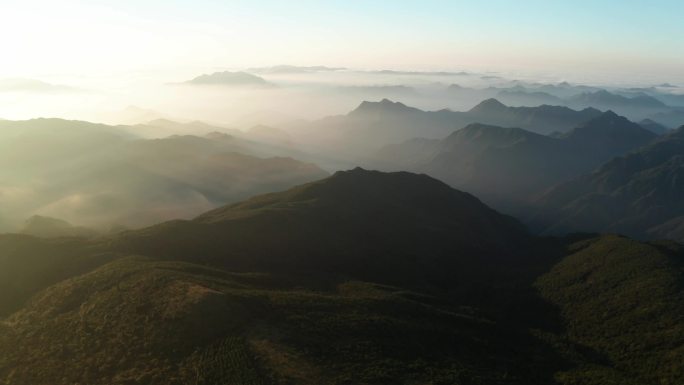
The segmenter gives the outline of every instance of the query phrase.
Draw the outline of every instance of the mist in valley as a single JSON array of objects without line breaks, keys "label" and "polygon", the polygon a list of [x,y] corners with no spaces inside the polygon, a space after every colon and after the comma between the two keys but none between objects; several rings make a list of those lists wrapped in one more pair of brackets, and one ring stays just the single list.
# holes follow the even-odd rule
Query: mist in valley
[{"label": "mist in valley", "polygon": [[[358,165],[385,170],[414,170],[445,178],[444,174],[427,166],[442,150],[438,144],[422,144],[418,160],[396,150],[412,140],[443,141],[454,132],[475,123],[522,128],[543,135],[561,135],[606,110],[614,110],[637,122],[647,119],[661,134],[672,128],[684,112],[684,94],[674,85],[597,86],[536,78],[510,78],[500,73],[469,71],[406,71],[315,66],[304,67],[282,65],[181,75],[170,78],[140,74],[115,79],[60,79],[54,83],[28,79],[10,79],[0,82],[0,98],[4,98],[0,112],[5,119],[0,137],[2,172],[0,183],[2,231],[20,231],[33,216],[56,218],[105,233],[113,229],[135,228],[172,219],[191,218],[212,208],[254,195],[288,187]],[[509,183],[494,170],[472,169],[468,178],[446,179],[455,187],[474,192],[501,209],[508,210],[508,205],[488,198],[503,188],[509,191],[507,200],[515,200]],[[519,171],[538,180],[559,181],[592,169],[615,154],[608,150],[608,155],[566,174],[553,168],[534,174],[524,167]],[[476,174],[490,179],[486,188],[471,180]],[[480,154],[460,152],[461,162]],[[543,157],[528,162],[544,164]],[[518,183],[530,184],[521,175]],[[580,158],[573,149],[570,158]]]}]

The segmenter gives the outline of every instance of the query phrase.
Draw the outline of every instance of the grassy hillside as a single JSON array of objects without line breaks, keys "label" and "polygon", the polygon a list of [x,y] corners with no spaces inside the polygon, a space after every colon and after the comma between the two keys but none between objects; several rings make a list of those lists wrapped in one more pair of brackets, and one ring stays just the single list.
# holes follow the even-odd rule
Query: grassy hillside
[{"label": "grassy hillside", "polygon": [[557,375],[567,383],[598,384],[620,383],[659,384],[675,385],[681,383],[684,375],[684,250],[681,245],[670,243],[657,243],[647,244],[616,236],[605,237],[579,242],[570,246],[570,254],[537,281],[537,286],[544,297],[559,308],[564,328],[563,337],[593,352],[594,362]]},{"label": "grassy hillside", "polygon": [[471,195],[455,190],[429,176],[406,173],[383,173],[358,169],[337,173],[331,177],[282,192],[260,196],[208,212],[191,221],[173,221],[138,231],[126,232],[112,240],[111,249],[123,252],[209,263],[233,270],[250,271],[281,271],[304,270],[328,271],[351,274],[357,277],[390,282],[452,282],[460,275],[459,266],[483,266],[490,261],[510,261],[515,250],[531,241],[523,228],[515,219],[496,213]]},{"label": "grassy hillside", "polygon": [[619,237],[608,236],[569,243],[568,255],[535,283],[543,302],[522,285],[493,280],[487,287],[471,286],[479,298],[468,297],[466,286],[457,291],[416,290],[358,280],[327,273],[236,273],[191,263],[136,257],[119,258],[90,272],[47,287],[20,310],[5,319],[0,328],[0,383],[16,384],[288,384],[387,384],[391,383],[476,384],[677,384],[683,372],[684,321],[682,317],[682,249],[674,244],[645,244]]},{"label": "grassy hillside", "polygon": [[323,287],[316,280],[260,274],[235,274],[187,263],[154,261],[132,256],[113,262],[88,274],[54,285],[35,297],[28,306],[7,319],[0,334],[0,381],[15,384],[264,384],[424,383],[447,384],[524,384],[545,383],[550,380],[553,354],[528,333],[507,328],[479,315],[477,309],[453,305],[443,298],[425,295],[394,287],[356,281],[328,281]]},{"label": "grassy hillside", "polygon": [[624,237],[579,235],[568,238],[532,238],[513,220],[490,209],[475,198],[424,175],[373,172],[357,169],[278,193],[265,195],[206,213],[191,221],[174,221],[141,230],[92,239],[63,238],[50,240],[18,235],[0,237],[0,311],[0,384],[54,385],[63,384],[439,384],[678,385],[684,374],[684,249],[675,243],[641,243]]},{"label": "grassy hillside", "polygon": [[48,286],[67,278],[84,273],[116,257],[114,253],[96,250],[82,240],[77,238],[43,239],[25,235],[0,235],[0,318],[20,308],[30,296]]}]

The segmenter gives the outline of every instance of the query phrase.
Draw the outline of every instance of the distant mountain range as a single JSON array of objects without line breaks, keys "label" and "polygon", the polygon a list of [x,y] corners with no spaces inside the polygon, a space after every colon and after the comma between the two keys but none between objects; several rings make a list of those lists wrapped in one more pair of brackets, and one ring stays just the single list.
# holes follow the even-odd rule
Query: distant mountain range
[{"label": "distant mountain range", "polygon": [[579,107],[594,106],[601,108],[613,108],[654,109],[659,109],[667,107],[665,103],[651,96],[644,94],[639,94],[629,97],[619,95],[611,93],[605,90],[598,90],[600,91],[583,93],[569,98],[569,103]]},{"label": "distant mountain range", "polygon": [[203,137],[187,135],[145,140],[134,135],[135,127],[125,128],[56,119],[38,119],[26,121],[0,121],[0,216],[4,221],[4,232],[18,227],[26,218],[36,215],[54,217],[80,225],[109,228],[113,223],[131,227],[147,225],[167,219],[192,216],[216,206],[247,197],[259,192],[265,192],[320,178],[328,173],[314,165],[283,157],[273,157],[273,146],[224,134],[217,137]]},{"label": "distant mountain range", "polygon": [[665,126],[650,119],[645,119],[637,123],[639,124],[639,125],[658,135],[662,135],[667,133],[671,130]]},{"label": "distant mountain range", "polygon": [[0,314],[6,315],[0,326],[0,381],[16,384],[120,384],[143,381],[151,385],[175,383],[219,384],[224,383],[280,384],[393,383],[573,384],[608,383],[642,385],[656,383],[675,384],[681,375],[684,296],[681,284],[683,248],[673,243],[642,243],[618,236],[557,238],[534,238],[516,221],[489,208],[475,198],[422,174],[375,172],[355,169],[278,193],[267,194],[208,212],[192,220],[167,222],[152,227],[89,240],[66,239],[50,240],[21,235],[0,235]]},{"label": "distant mountain range", "polygon": [[635,121],[650,119],[669,128],[674,128],[684,124],[683,110],[684,102],[684,96],[670,93],[657,88],[617,90],[611,91],[596,87],[560,83],[556,85],[552,84],[520,84],[504,87],[491,87],[479,89],[464,87],[453,84],[447,87],[444,92],[447,96],[463,103],[470,100],[479,100],[491,98],[495,98],[510,106],[538,106],[542,105],[565,106],[575,109],[594,108],[601,110],[612,110]]},{"label": "distant mountain range", "polygon": [[[461,189],[472,192],[498,207],[507,208],[507,203],[518,202],[528,202],[555,184],[589,171],[612,158],[647,144],[657,136],[652,132],[610,111],[604,113],[564,134],[553,137],[542,135],[518,128],[509,128],[480,124],[471,124],[441,140],[413,139],[398,145],[388,146],[377,153],[374,164],[385,169],[402,169],[424,172]],[[489,111],[494,107],[505,113],[509,108],[492,101],[482,103],[471,112]]]},{"label": "distant mountain range", "polygon": [[22,228],[20,228],[19,233],[38,237],[48,238],[71,237],[93,237],[98,235],[98,232],[88,228],[84,227],[75,226],[68,222],[60,219],[35,215],[27,219]]},{"label": "distant mountain range", "polygon": [[461,112],[447,110],[425,111],[405,105],[401,103],[384,99],[379,102],[364,101],[357,108],[346,115],[335,116],[300,125],[289,131],[300,134],[296,139],[303,143],[309,143],[311,148],[319,148],[343,158],[351,159],[368,156],[387,144],[398,143],[414,138],[420,137],[432,139],[441,139],[458,129],[472,123],[518,126],[539,133],[565,132],[578,125],[600,115],[600,110],[588,109],[577,111],[564,107],[550,106],[528,107],[508,107],[493,99],[487,99],[469,111]]},{"label": "distant mountain range", "polygon": [[614,159],[592,172],[557,186],[542,197],[539,202],[544,212],[537,216],[533,222],[547,233],[563,233],[571,231],[607,231],[623,233],[642,238],[651,237],[667,237],[684,241],[681,225],[684,214],[684,200],[682,194],[684,184],[684,127],[661,137],[653,143],[639,150]]}]

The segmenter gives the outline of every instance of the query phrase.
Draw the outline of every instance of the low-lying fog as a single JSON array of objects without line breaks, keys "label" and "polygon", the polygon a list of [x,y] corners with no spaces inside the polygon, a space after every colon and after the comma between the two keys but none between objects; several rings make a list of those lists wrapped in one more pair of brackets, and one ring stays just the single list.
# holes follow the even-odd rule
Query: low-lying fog
[{"label": "low-lying fog", "polygon": [[[463,70],[436,72],[343,69],[339,68],[278,66],[228,71],[216,70],[175,73],[140,72],[106,77],[19,79],[0,79],[0,119],[0,150],[0,232],[15,231],[27,226],[38,232],[63,228],[54,218],[101,231],[150,225],[166,220],[192,217],[217,206],[319,179],[337,170],[360,166],[425,172],[420,159],[442,148],[439,141],[469,124],[478,123],[527,129],[542,135],[561,134],[609,109],[630,119],[663,132],[684,124],[684,82],[636,82],[632,84],[601,84],[570,81],[560,77]],[[505,107],[563,105],[557,117],[558,109],[543,108],[547,113]],[[469,191],[474,185],[452,183]]]},{"label": "low-lying fog", "polygon": [[[469,109],[487,97],[496,97],[499,91],[490,88],[509,88],[521,85],[534,88],[542,84],[559,84],[567,79],[557,76],[493,73],[484,71],[414,72],[334,69],[303,70],[298,67],[274,67],[245,70],[264,79],[268,86],[240,85],[193,85],[185,82],[202,75],[203,71],[185,71],[181,73],[130,73],[108,77],[67,78],[46,76],[40,79],[0,79],[0,118],[18,120],[40,117],[55,117],[113,124],[136,124],[159,118],[186,121],[198,120],[224,126],[246,128],[256,124],[276,125],[284,121],[307,120],[345,113],[353,109],[363,100],[379,100],[386,98],[426,110],[450,109],[455,110]],[[641,79],[633,84],[590,84],[612,89],[648,88],[662,84]],[[684,89],[676,87],[660,87],[660,92],[682,95]],[[538,105],[535,101],[521,100],[507,104]],[[462,86],[468,92],[457,92],[452,85]],[[223,70],[204,70],[205,75]]]}]

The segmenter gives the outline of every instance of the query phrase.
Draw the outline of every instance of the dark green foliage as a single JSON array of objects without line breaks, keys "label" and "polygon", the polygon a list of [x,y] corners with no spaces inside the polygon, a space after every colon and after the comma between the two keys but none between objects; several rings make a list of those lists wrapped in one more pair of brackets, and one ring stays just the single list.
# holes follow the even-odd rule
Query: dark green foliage
[{"label": "dark green foliage", "polygon": [[252,271],[286,271],[309,270],[351,274],[366,279],[389,282],[429,282],[433,284],[457,281],[461,276],[459,267],[477,265],[494,261],[511,262],[511,248],[528,244],[530,239],[521,225],[512,218],[497,213],[472,196],[452,189],[443,183],[424,175],[405,173],[384,173],[357,169],[338,173],[332,177],[283,192],[260,196],[206,213],[192,221],[169,222],[138,231],[126,232],[113,239],[109,248],[121,252],[215,264],[231,270]]},{"label": "dark green foliage", "polygon": [[238,337],[230,337],[192,355],[184,365],[188,371],[186,383],[194,385],[215,385],[219,384],[244,385],[265,385],[273,382],[260,372],[259,364],[244,338]]},{"label": "dark green foliage", "polygon": [[317,383],[410,383],[438,378],[447,379],[460,378],[466,383],[534,384],[547,382],[555,363],[543,345],[523,330],[511,329],[479,314],[477,310],[449,304],[446,300],[393,287],[348,280],[323,291],[304,287],[309,281],[298,280],[299,287],[270,288],[279,277],[232,274],[185,263],[152,261],[139,258],[126,258],[106,265],[93,272],[55,285],[34,298],[28,306],[8,318],[0,346],[0,377],[13,384],[101,384],[138,383],[161,384],[210,383],[214,384]]},{"label": "dark green foliage", "polygon": [[616,236],[607,236],[576,243],[571,246],[571,254],[538,280],[537,284],[543,296],[559,307],[565,328],[564,335],[571,341],[594,351],[600,365],[612,368],[615,374],[609,376],[605,368],[598,371],[604,374],[595,379],[596,368],[583,366],[563,375],[580,383],[624,383],[626,377],[633,383],[679,385],[684,376],[684,250],[680,245],[666,243],[646,244]]},{"label": "dark green foliage", "polygon": [[36,238],[24,235],[0,235],[0,318],[20,308],[28,298],[40,290],[62,280],[88,271],[110,260],[114,257],[112,253],[95,251],[80,239],[74,238],[65,238],[52,240]]},{"label": "dark green foliage", "polygon": [[16,291],[0,292],[6,316],[0,323],[0,385],[114,384],[183,385],[216,384],[441,384],[678,385],[684,374],[684,250],[675,243],[642,243],[618,236],[575,235],[566,239],[532,239],[513,219],[496,213],[468,194],[458,192],[429,177],[400,173],[391,174],[354,170],[281,193],[270,194],[206,213],[193,221],[178,221],[100,239],[39,239],[26,236],[0,236],[0,271]]}]

